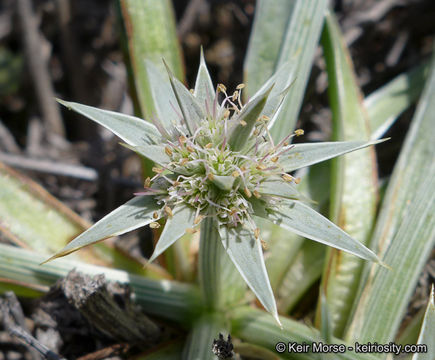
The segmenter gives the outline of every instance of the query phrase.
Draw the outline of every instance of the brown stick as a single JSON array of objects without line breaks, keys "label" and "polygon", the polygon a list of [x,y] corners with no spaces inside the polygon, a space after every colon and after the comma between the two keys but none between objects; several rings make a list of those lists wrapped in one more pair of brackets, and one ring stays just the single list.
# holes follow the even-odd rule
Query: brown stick
[{"label": "brown stick", "polygon": [[26,54],[26,58],[35,89],[36,95],[44,121],[46,125],[49,134],[55,134],[60,136],[64,136],[65,132],[59,108],[54,99],[54,92],[48,68],[47,62],[42,53],[42,47],[41,40],[35,16],[33,12],[32,5],[30,0],[17,0],[17,6],[18,14],[22,28],[24,49]]}]

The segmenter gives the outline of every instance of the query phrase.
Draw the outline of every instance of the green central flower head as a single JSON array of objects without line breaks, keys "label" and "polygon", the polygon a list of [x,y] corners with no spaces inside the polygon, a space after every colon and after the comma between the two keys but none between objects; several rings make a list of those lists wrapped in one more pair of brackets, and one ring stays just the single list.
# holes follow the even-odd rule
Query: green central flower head
[{"label": "green central flower head", "polygon": [[291,137],[304,134],[300,129],[275,143],[269,131],[278,115],[291,83],[291,66],[286,64],[252,96],[246,104],[242,103],[241,94],[245,85],[240,84],[230,96],[224,85],[213,86],[202,55],[194,91],[190,91],[168,71],[170,83],[166,81],[158,69],[151,63],[146,64],[155,109],[154,125],[141,119],[80,104],[60,101],[64,105],[84,115],[109,129],[125,141],[127,146],[156,163],[155,177],[145,179],[145,189],[128,202],[109,214],[75,239],[50,259],[63,256],[102,239],[120,234],[147,225],[159,227],[158,219],[166,217],[167,221],[150,261],[154,259],[186,233],[201,228],[201,242],[219,240],[237,269],[264,306],[278,320],[276,306],[264,262],[259,229],[256,225],[256,218],[263,218],[305,237],[351,253],[364,259],[378,261],[375,254],[303,202],[304,198],[296,188],[299,181],[288,172],[377,143],[361,141],[302,144],[290,145]]}]

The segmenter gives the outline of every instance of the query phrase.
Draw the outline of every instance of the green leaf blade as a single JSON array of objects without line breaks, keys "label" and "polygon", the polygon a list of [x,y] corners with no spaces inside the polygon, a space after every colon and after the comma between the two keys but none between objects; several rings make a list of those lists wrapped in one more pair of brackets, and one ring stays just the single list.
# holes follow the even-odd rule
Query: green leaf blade
[{"label": "green leaf blade", "polygon": [[432,284],[431,291],[423,322],[418,340],[418,344],[427,346],[427,352],[415,353],[412,360],[430,360],[434,357],[435,353],[435,315],[434,284]]},{"label": "green leaf blade", "polygon": [[[364,245],[368,243],[375,220],[378,185],[377,182],[378,174],[373,148],[362,149],[342,157],[334,159],[331,165],[331,186],[330,219],[334,222],[354,239]],[[332,13],[327,13],[322,42],[327,68],[329,86],[328,91],[333,119],[333,132],[334,140],[351,141],[370,138],[369,121],[364,107],[361,101],[362,95],[357,83],[351,59],[337,22]],[[326,257],[321,286],[321,291],[325,294],[331,316],[331,330],[335,336],[341,337],[353,303],[358,287],[363,264],[361,260],[350,255],[334,249],[329,249]],[[321,303],[317,310],[317,322],[321,323]]]},{"label": "green leaf blade", "polygon": [[[283,134],[291,133],[295,126],[315,52],[322,28],[324,15],[328,2],[324,0],[299,0],[295,1],[279,0],[263,0],[258,2],[252,33],[248,47],[248,52],[245,62],[247,90],[246,95],[252,96],[254,89],[258,89],[270,76],[286,62],[291,62],[296,79],[282,105],[282,109],[272,127],[271,132],[274,141],[279,141]],[[289,74],[289,78],[294,76]]]},{"label": "green leaf blade", "polygon": [[435,186],[435,151],[432,134],[435,105],[433,101],[435,94],[435,57],[431,63],[431,72],[407,135],[403,148],[395,166],[378,218],[372,239],[371,247],[378,247],[384,262],[391,267],[391,272],[384,269],[373,269],[366,264],[363,273],[365,284],[361,288],[359,301],[354,307],[354,313],[348,324],[346,337],[350,340],[357,339],[362,342],[373,340],[386,343],[393,341],[421,271],[435,243],[435,194],[433,190]]}]

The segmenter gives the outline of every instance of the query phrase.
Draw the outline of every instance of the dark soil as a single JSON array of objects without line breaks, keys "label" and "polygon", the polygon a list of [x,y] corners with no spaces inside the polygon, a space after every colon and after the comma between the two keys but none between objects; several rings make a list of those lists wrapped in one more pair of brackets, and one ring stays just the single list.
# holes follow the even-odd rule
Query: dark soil
[{"label": "dark soil", "polygon": [[[134,191],[141,187],[141,162],[132,152],[119,146],[115,137],[73,113],[61,109],[65,135],[51,138],[42,116],[40,102],[35,89],[35,78],[28,65],[29,54],[25,50],[21,22],[16,0],[1,0],[0,5],[0,154],[5,163],[17,167],[86,219],[93,222],[129,199]],[[49,78],[57,97],[126,113],[134,111],[128,92],[126,72],[120,42],[119,26],[113,0],[87,1],[33,0],[32,4],[40,30],[37,46],[42,47],[49,63]],[[434,0],[335,0],[334,5],[350,49],[359,82],[366,96],[399,74],[429,59],[434,39],[435,5]],[[255,0],[201,0],[193,18],[187,17],[185,11],[191,0],[176,0],[174,4],[186,66],[187,84],[193,84],[199,60],[199,49],[202,44],[213,79],[231,89],[242,82],[243,64],[255,10]],[[132,347],[119,339],[114,339],[98,330],[69,305],[59,308],[59,303],[53,303],[53,292],[39,300],[20,300],[24,313],[18,323],[39,341],[69,359],[112,359],[139,351],[141,347]],[[330,134],[330,118],[326,90],[326,78],[323,61],[319,55],[314,65],[300,117],[300,127],[306,128],[306,139],[326,140]],[[385,177],[391,173],[413,113],[413,108],[402,115],[387,135],[393,139],[377,148],[380,174]],[[38,355],[25,346],[0,326],[0,359],[37,359]],[[59,175],[55,167],[50,171],[41,172],[39,161],[48,159],[57,164],[74,164],[97,170],[98,179]],[[414,313],[422,307],[427,298],[429,284],[434,281],[435,261],[433,256],[420,281],[409,311]],[[151,246],[149,230],[143,229],[128,236],[124,244],[128,249],[148,255]],[[70,21],[66,26],[62,26],[60,3],[70,3]],[[62,326],[49,315],[50,311],[64,311],[69,313],[68,322],[62,321]],[[34,160],[30,165],[24,166],[10,161],[10,154]],[[153,339],[154,343],[170,340],[173,329],[163,328],[164,337]],[[81,346],[67,346],[70,339]]]}]

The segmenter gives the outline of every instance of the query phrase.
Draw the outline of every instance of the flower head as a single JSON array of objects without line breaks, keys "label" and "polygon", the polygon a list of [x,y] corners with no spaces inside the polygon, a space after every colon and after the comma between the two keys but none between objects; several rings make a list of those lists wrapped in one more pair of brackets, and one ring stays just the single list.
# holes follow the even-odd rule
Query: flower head
[{"label": "flower head", "polygon": [[140,119],[75,103],[60,102],[108,128],[126,142],[126,146],[155,162],[154,176],[145,180],[143,191],[136,193],[136,197],[112,212],[71,242],[52,258],[62,256],[105,238],[121,234],[145,225],[158,227],[157,219],[168,218],[150,261],[154,259],[184,234],[208,221],[213,224],[225,249],[242,276],[268,311],[277,317],[276,306],[264,263],[261,248],[260,230],[255,223],[256,217],[261,217],[303,236],[352,253],[364,259],[378,261],[376,255],[303,202],[304,198],[297,189],[298,179],[293,177],[289,172],[376,143],[361,141],[291,145],[292,137],[304,135],[301,129],[274,143],[269,131],[275,120],[291,83],[289,77],[290,67],[287,63],[243,105],[241,94],[245,85],[240,84],[231,95],[222,83],[214,88],[202,56],[194,91],[190,91],[169,72],[170,85],[166,82],[157,68],[147,62],[147,68],[156,107],[154,125]]}]

